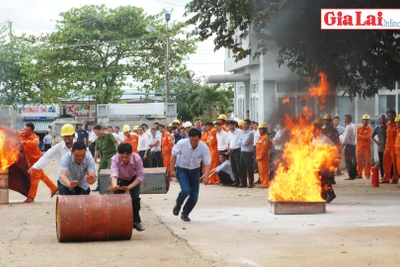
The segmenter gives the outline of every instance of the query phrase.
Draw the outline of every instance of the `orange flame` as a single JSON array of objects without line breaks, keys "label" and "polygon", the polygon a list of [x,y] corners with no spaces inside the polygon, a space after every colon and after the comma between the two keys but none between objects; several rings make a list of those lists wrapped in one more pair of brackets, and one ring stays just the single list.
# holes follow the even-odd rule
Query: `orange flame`
[{"label": "orange flame", "polygon": [[305,96],[304,99],[310,99],[314,97],[318,97],[319,99],[319,107],[321,110],[325,108],[327,101],[327,95],[331,90],[326,74],[322,72],[319,73],[320,80],[319,84],[316,86],[312,87],[308,89],[309,95]]},{"label": "orange flame", "polygon": [[284,98],[282,101],[283,104],[289,104],[290,103],[290,99],[288,98]]},{"label": "orange flame", "polygon": [[0,170],[6,170],[13,164],[18,160],[19,154],[20,153],[18,147],[19,141],[19,137],[17,133],[16,132],[6,128],[2,127],[0,127]]},{"label": "orange flame", "polygon": [[[286,128],[290,133],[290,138],[284,147],[283,160],[279,165],[275,177],[270,186],[269,193],[269,200],[274,201],[291,201],[314,202],[320,202],[324,201],[321,196],[321,180],[320,171],[324,170],[335,171],[337,162],[337,147],[327,144],[322,144],[318,142],[312,142],[314,130],[314,126],[310,123],[313,115],[313,110],[306,106],[299,117],[295,119],[286,114],[284,117]],[[310,88],[310,97],[318,96],[321,104],[326,103],[326,94],[329,90],[325,73],[320,73],[321,81],[318,86]]]}]

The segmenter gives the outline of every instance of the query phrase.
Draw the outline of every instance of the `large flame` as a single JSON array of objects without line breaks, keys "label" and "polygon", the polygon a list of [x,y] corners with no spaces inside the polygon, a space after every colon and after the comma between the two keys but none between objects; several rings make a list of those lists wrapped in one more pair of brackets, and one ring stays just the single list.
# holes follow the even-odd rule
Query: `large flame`
[{"label": "large flame", "polygon": [[[291,201],[314,202],[324,201],[321,196],[321,178],[320,174],[322,170],[336,171],[337,147],[333,146],[327,144],[323,145],[317,142],[312,143],[314,126],[311,123],[313,113],[312,109],[305,107],[302,112],[302,114],[295,119],[286,114],[284,117],[286,127],[290,132],[290,141],[285,144],[283,156],[283,161],[279,165],[275,177],[270,186],[269,193],[269,200],[274,201]],[[324,73],[320,73],[321,80],[319,85],[309,89],[310,97],[319,97],[320,108],[325,105],[326,101],[325,96],[330,90]]]},{"label": "large flame", "polygon": [[16,132],[11,130],[4,127],[0,127],[0,170],[5,170],[17,161],[20,153],[18,147],[20,138]]}]

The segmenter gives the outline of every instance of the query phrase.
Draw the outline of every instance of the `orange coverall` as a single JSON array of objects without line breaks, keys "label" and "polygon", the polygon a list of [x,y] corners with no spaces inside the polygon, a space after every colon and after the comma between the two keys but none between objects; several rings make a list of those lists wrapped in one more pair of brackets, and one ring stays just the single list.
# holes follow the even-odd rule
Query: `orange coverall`
[{"label": "orange coverall", "polygon": [[129,137],[125,136],[125,140],[124,138],[123,143],[127,143],[131,144],[132,148],[132,152],[137,153],[138,153],[138,144],[139,136],[135,134],[130,134]]},{"label": "orange coverall", "polygon": [[[400,128],[397,128],[397,134],[395,142],[395,150],[396,160],[397,170],[399,170],[400,166]],[[395,179],[394,181],[396,181]]]},{"label": "orange coverall", "polygon": [[266,188],[270,187],[269,186],[270,172],[270,143],[271,143],[269,138],[268,135],[265,134],[261,135],[256,145],[256,160],[258,164],[259,178],[261,183],[261,187]]},{"label": "orange coverall", "polygon": [[225,130],[223,131],[228,132],[226,124],[222,124],[224,125],[221,125],[222,130]]},{"label": "orange coverall", "polygon": [[163,133],[162,134],[162,139],[161,143],[162,149],[163,165],[165,166],[169,173],[170,173],[175,166],[171,166],[170,160],[171,161],[172,150],[174,142],[174,140],[172,136],[169,132],[165,132]]},{"label": "orange coverall", "polygon": [[366,177],[369,178],[371,175],[372,160],[371,147],[372,142],[371,137],[372,128],[370,126],[366,126],[366,127],[362,125],[362,126],[357,127],[357,148],[356,153],[357,163],[357,167],[358,175],[362,177],[363,173],[364,165],[364,160],[365,162],[365,168],[364,172]]},{"label": "orange coverall", "polygon": [[[33,166],[33,164],[37,162],[42,155],[42,153],[39,148],[39,138],[36,134],[32,133],[29,137],[25,137],[22,133],[20,133],[22,144],[24,151],[25,157],[27,161],[29,168]],[[41,180],[49,187],[52,192],[55,192],[58,188],[44,172],[42,169],[40,170],[36,170],[31,172],[30,176],[31,180],[31,184],[30,189],[28,193],[28,197],[35,199],[38,188],[39,181]]]},{"label": "orange coverall", "polygon": [[398,180],[399,175],[397,166],[396,161],[395,144],[397,133],[397,129],[395,123],[392,122],[387,124],[387,130],[386,145],[383,157],[384,173],[383,182],[389,182],[390,179],[391,167],[393,164],[393,173],[392,182],[397,182]]},{"label": "orange coverall", "polygon": [[[211,157],[211,161],[210,168],[211,170],[215,168],[219,165],[219,155],[217,139],[216,135],[217,133],[216,129],[213,128],[207,133],[208,139],[206,143],[208,146],[210,150]],[[212,184],[221,182],[220,181],[220,180],[216,172],[215,174],[210,177],[207,184]]]}]

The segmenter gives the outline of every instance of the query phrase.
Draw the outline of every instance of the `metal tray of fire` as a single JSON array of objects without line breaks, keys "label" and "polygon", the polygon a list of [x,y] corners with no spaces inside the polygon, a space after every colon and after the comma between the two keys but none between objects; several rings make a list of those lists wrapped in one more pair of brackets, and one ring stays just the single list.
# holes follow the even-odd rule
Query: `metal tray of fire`
[{"label": "metal tray of fire", "polygon": [[284,201],[276,202],[268,200],[268,209],[271,213],[276,215],[301,214],[316,214],[325,213],[326,209],[326,202],[302,202],[288,201]]}]

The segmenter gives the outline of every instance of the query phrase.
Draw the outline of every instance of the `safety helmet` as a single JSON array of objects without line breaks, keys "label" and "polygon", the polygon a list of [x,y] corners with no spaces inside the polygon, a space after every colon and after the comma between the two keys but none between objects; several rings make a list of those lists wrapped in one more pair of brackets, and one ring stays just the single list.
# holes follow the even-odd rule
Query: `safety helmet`
[{"label": "safety helmet", "polygon": [[130,130],[131,130],[129,125],[125,124],[124,126],[123,124],[122,131],[123,132],[130,132]]},{"label": "safety helmet", "polygon": [[172,127],[173,125],[171,122],[168,126],[168,127]]},{"label": "safety helmet", "polygon": [[238,123],[239,123],[240,119],[238,118],[234,118],[233,121],[234,121]]},{"label": "safety helmet", "polygon": [[66,124],[62,126],[61,131],[61,136],[67,136],[74,135],[75,133],[75,127],[73,125],[69,124]]},{"label": "safety helmet", "polygon": [[322,126],[324,123],[323,119],[321,118],[316,118],[313,123],[315,126],[322,127]]},{"label": "safety helmet", "polygon": [[193,127],[192,123],[189,121],[187,122],[185,122],[184,127],[184,128]]},{"label": "safety helmet", "polygon": [[243,125],[243,120],[239,120],[238,123],[239,127]]},{"label": "safety helmet", "polygon": [[396,123],[400,122],[400,115],[397,115],[395,118],[394,122]]},{"label": "safety helmet", "polygon": [[174,123],[179,124],[180,124],[180,121],[178,119],[174,119],[176,120],[173,120],[172,124],[176,124]]},{"label": "safety helmet", "polygon": [[370,120],[370,115],[366,114],[365,113],[362,117],[362,120]]},{"label": "safety helmet", "polygon": [[323,118],[325,120],[332,120],[332,115],[330,114],[325,114]]},{"label": "safety helmet", "polygon": [[260,122],[258,128],[261,129],[266,129],[267,127],[267,123],[263,122]]},{"label": "safety helmet", "polygon": [[225,120],[226,122],[227,118],[226,115],[222,114],[220,114],[217,119],[221,120]]},{"label": "safety helmet", "polygon": [[139,130],[139,126],[137,125],[135,125],[133,129],[135,131]]}]

